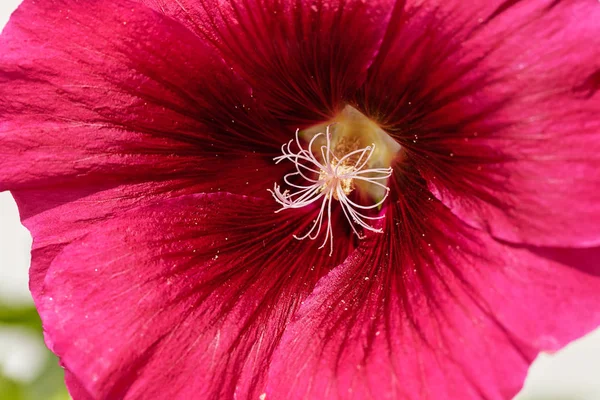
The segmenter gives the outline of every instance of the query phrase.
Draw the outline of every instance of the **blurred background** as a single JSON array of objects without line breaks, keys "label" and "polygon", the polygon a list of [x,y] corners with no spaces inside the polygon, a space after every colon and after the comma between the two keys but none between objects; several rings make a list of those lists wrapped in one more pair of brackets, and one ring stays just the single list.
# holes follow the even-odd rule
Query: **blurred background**
[{"label": "blurred background", "polygon": [[[29,250],[31,245],[31,237],[19,221],[18,210],[9,192],[1,192],[0,197],[0,400],[69,400],[63,381],[63,373],[56,358],[44,345],[41,324],[28,289]],[[571,344],[561,351],[553,355],[541,354],[531,368],[523,390],[514,400],[600,400],[600,328],[587,336]],[[22,0],[0,0],[0,31],[13,11]]]},{"label": "blurred background", "polygon": [[34,307],[28,288],[28,270],[30,258],[29,251],[31,244],[31,238],[27,230],[20,223],[16,205],[9,192],[0,192],[0,400],[66,400],[70,398],[63,384],[63,373],[56,358],[44,345],[40,320]]}]

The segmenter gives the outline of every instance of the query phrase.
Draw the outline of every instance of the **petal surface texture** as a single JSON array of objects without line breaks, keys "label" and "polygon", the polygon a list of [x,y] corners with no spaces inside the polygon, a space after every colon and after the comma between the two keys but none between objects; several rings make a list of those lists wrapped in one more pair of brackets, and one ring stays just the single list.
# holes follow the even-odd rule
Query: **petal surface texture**
[{"label": "petal surface texture", "polygon": [[[290,327],[286,331],[270,371],[267,398],[310,399],[467,399],[511,399],[520,389],[529,365],[540,350],[554,351],[580,335],[597,327],[600,322],[600,269],[597,262],[600,252],[598,248],[581,251],[558,249],[518,248],[498,242],[486,234],[465,225],[438,201],[425,197],[415,199],[401,195],[390,207],[384,235],[371,235],[346,261],[321,280],[312,294],[303,304]],[[409,185],[415,194],[420,187]],[[413,212],[418,203],[421,212]]]},{"label": "petal surface texture", "polygon": [[218,0],[143,0],[157,10],[183,23],[218,49],[227,63],[253,87],[255,96],[261,98],[272,114],[296,128],[330,119],[333,115],[344,107],[343,101],[348,98],[360,87],[384,37],[391,15],[393,0],[312,0],[308,1],[290,0],[250,0],[246,1]]},{"label": "petal surface texture", "polygon": [[418,167],[436,196],[464,220],[504,240],[546,246],[597,246],[600,241],[598,222],[600,218],[600,91],[600,39],[597,22],[600,18],[600,7],[595,1],[533,1],[409,3],[396,17],[369,72],[368,80],[355,99],[403,146],[410,162]]},{"label": "petal surface texture", "polygon": [[133,207],[179,194],[223,191],[268,197],[266,190],[282,173],[272,165],[272,157],[286,137],[274,138],[283,132],[265,110],[252,99],[250,87],[234,75],[212,48],[183,26],[135,2],[123,1],[76,2],[71,1],[24,2],[15,13],[0,38],[0,167],[2,171],[0,190],[10,189],[17,199],[23,221],[34,237],[31,291],[35,294],[50,262],[62,247],[91,230],[95,224]]},{"label": "petal surface texture", "polygon": [[[23,223],[34,236],[30,286],[44,325],[47,344],[60,358],[73,399],[299,399],[498,400],[512,398],[522,385],[529,365],[540,350],[554,351],[600,325],[600,3],[595,0],[36,0],[24,0],[0,36],[0,190],[10,190],[17,200]],[[336,242],[332,257],[317,241],[293,239],[311,227],[320,209],[310,207],[279,212],[268,190],[294,168],[273,161],[297,130],[325,125],[348,106],[357,111],[397,142],[387,200],[378,211],[383,232],[357,240],[336,202],[331,215]]]},{"label": "petal surface texture", "polygon": [[[291,316],[321,276],[341,260],[338,254],[332,256],[316,250],[317,243],[311,242],[313,251],[304,251],[306,244],[293,239],[290,220],[272,217],[273,207],[261,200],[227,194],[185,196],[133,210],[99,225],[82,239],[65,247],[53,261],[46,275],[38,304],[53,351],[61,355],[62,364],[80,381],[70,380],[79,394],[85,389],[94,398],[110,399],[175,398],[231,398],[236,394],[244,398],[257,398],[264,390],[266,374],[272,354]],[[306,219],[306,215],[299,212],[291,219]]]},{"label": "petal surface texture", "polygon": [[[110,0],[95,2],[82,2],[54,0],[46,3],[27,1],[17,10],[2,35],[0,63],[1,95],[1,162],[3,177],[0,189],[18,190],[47,186],[60,186],[114,182],[114,184],[164,181],[193,177],[208,191],[218,191],[213,182],[223,183],[220,190],[249,194],[263,189],[279,175],[265,176],[269,171],[255,171],[262,163],[272,165],[271,159],[287,136],[265,109],[253,101],[250,87],[235,76],[215,51],[182,25],[135,2]],[[245,166],[245,182],[241,182],[240,169]]]}]

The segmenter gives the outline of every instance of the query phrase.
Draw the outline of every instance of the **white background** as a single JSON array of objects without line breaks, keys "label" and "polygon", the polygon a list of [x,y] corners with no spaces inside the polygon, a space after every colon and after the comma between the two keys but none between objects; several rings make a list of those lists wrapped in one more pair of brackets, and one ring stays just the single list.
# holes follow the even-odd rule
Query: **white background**
[{"label": "white background", "polygon": [[[571,344],[561,351],[553,355],[541,354],[532,366],[523,391],[516,400],[600,400],[600,328],[597,331]],[[31,239],[27,231],[20,225],[16,205],[8,192],[0,193],[0,302],[12,304],[31,304],[31,298],[27,285],[27,271],[30,259],[29,250]],[[39,371],[44,355],[41,338],[25,335],[20,331],[3,327],[0,322],[0,374],[25,382],[31,381]],[[11,13],[21,0],[0,0],[0,29],[6,23]]]}]

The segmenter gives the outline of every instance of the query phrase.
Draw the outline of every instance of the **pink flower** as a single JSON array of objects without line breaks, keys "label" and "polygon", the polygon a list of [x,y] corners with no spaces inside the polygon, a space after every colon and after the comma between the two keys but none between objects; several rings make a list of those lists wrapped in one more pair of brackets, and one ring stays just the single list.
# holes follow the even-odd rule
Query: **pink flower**
[{"label": "pink flower", "polygon": [[0,37],[0,189],[13,191],[24,223],[34,235],[31,289],[44,324],[48,346],[62,359],[68,387],[75,399],[496,399],[509,399],[519,390],[530,362],[540,350],[555,350],[600,325],[600,4],[593,0],[420,1],[384,0],[159,0],[143,3],[127,0],[25,0]]}]

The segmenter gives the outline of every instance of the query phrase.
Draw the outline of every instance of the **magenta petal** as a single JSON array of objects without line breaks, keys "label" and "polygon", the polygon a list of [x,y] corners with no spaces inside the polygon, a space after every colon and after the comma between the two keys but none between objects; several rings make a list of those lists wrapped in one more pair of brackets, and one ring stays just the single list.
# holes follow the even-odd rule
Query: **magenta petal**
[{"label": "magenta petal", "polygon": [[299,242],[291,236],[300,222],[313,220],[313,213],[298,212],[284,217],[274,213],[271,202],[224,194],[186,196],[133,210],[96,226],[93,232],[63,248],[53,261],[36,298],[49,346],[59,355],[62,363],[94,398],[183,398],[231,398],[235,393],[243,398],[257,398],[265,389],[265,374],[273,351],[293,313],[321,276],[340,261],[341,253],[329,258],[328,252],[316,251],[317,242]]},{"label": "magenta petal", "polygon": [[30,272],[30,287],[35,299],[42,288],[47,270],[56,255],[60,253],[65,246],[93,231],[100,224],[126,211],[172,197],[176,195],[195,193],[203,187],[190,179],[181,179],[162,182],[122,185],[114,186],[110,183],[94,184],[88,182],[87,186],[79,187],[68,185],[54,187],[50,190],[45,188],[15,191],[11,192],[18,203],[22,222],[33,236],[32,261]]},{"label": "magenta petal", "polygon": [[[34,2],[27,0],[15,13],[0,39],[0,166],[1,173],[0,190],[10,189],[18,201],[23,222],[34,236],[31,290],[36,293],[53,258],[69,243],[95,229],[95,225],[126,210],[148,204],[161,198],[183,194],[220,191],[268,197],[266,189],[282,176],[281,169],[274,167],[271,157],[259,153],[277,148],[282,140],[267,140],[265,135],[287,135],[261,106],[252,100],[249,88],[232,74],[212,48],[183,26],[131,1],[98,1],[91,5],[73,1]],[[240,104],[246,104],[253,112],[244,109]]]},{"label": "magenta petal", "polygon": [[367,70],[377,52],[387,28],[394,0],[346,0],[310,1],[250,0],[246,1],[230,0],[144,0],[156,9],[186,24],[220,50],[227,63],[251,85],[257,98],[263,100],[273,114],[296,128],[330,119],[336,111],[341,110],[352,93],[358,89],[365,79]]},{"label": "magenta petal", "polygon": [[[554,350],[596,327],[600,321],[599,233],[596,222],[600,219],[599,79],[597,22],[600,11],[594,1],[410,1],[150,0],[155,12],[134,0],[26,0],[0,39],[0,189],[14,189],[25,223],[35,237],[31,287],[44,324],[48,346],[62,358],[69,390],[76,399],[265,398],[272,399],[338,398],[467,399],[507,399],[516,393],[534,356],[541,350]],[[292,239],[314,220],[314,208],[274,213],[276,205],[265,190],[284,174],[272,161],[273,153],[297,128],[327,119],[348,103],[378,122],[403,148],[394,163],[383,234],[369,236],[355,252],[346,226],[337,223],[335,256],[316,250],[320,243]],[[235,194],[194,194],[223,191]]]},{"label": "magenta petal", "polygon": [[[438,181],[439,197],[466,221],[487,229],[496,237],[515,242],[546,246],[596,246],[600,244],[600,189],[600,98],[594,78],[600,70],[600,39],[597,22],[600,18],[600,8],[597,3],[584,1],[546,2],[524,2],[505,12],[465,44],[465,48],[476,52],[489,44],[492,39],[501,36],[503,41],[483,61],[481,68],[495,71],[492,77],[496,82],[483,87],[480,94],[470,101],[481,101],[486,98],[506,99],[506,104],[489,117],[488,126],[481,124],[478,138],[472,137],[478,126],[470,126],[465,137],[489,149],[495,148],[502,156],[482,163],[472,163],[459,174],[467,179],[478,176],[479,183],[494,200],[491,204],[487,199],[471,198],[451,183]],[[514,26],[514,19],[524,21],[520,26]]]},{"label": "magenta petal", "polygon": [[[515,395],[523,383],[529,365],[539,350],[554,350],[597,327],[600,322],[600,271],[596,266],[595,275],[588,274],[590,262],[600,256],[599,248],[577,255],[576,250],[554,251],[552,260],[528,250],[509,247],[470,230],[471,240],[459,239],[456,245],[438,246],[439,237],[427,237],[414,243],[424,245],[421,251],[444,248],[446,254],[431,255],[432,265],[401,255],[403,244],[388,237],[373,237],[342,265],[321,280],[313,293],[303,304],[278,347],[269,375],[267,398],[305,399],[310,398],[345,399],[469,400],[484,399],[504,400]],[[395,246],[401,247],[394,255],[391,250]]]},{"label": "magenta petal", "polygon": [[207,183],[204,191],[211,191],[209,179],[224,181],[220,189],[235,192],[241,189],[228,186],[227,178],[233,168],[239,176],[239,165],[245,165],[245,182],[254,183],[260,180],[262,193],[279,175],[268,176],[254,164],[272,165],[271,157],[292,133],[282,128],[252,97],[250,87],[234,74],[212,47],[181,24],[133,1],[103,0],[91,3],[68,0],[40,2],[26,0],[13,15],[0,40],[0,168],[3,173],[0,190],[71,184],[79,187],[97,181],[120,183],[155,181],[195,176]]},{"label": "magenta petal", "polygon": [[504,240],[542,246],[597,246],[600,242],[600,189],[600,104],[599,79],[600,39],[597,22],[600,18],[600,8],[595,1],[534,1],[408,2],[403,11],[397,13],[394,29],[390,29],[376,60],[371,67],[365,87],[356,100],[387,129],[402,146],[410,163],[416,166],[429,183],[433,193],[466,222],[489,231],[493,235]]},{"label": "magenta petal", "polygon": [[94,397],[90,395],[78,379],[69,371],[65,369],[65,383],[72,399],[77,400],[94,400]]}]

